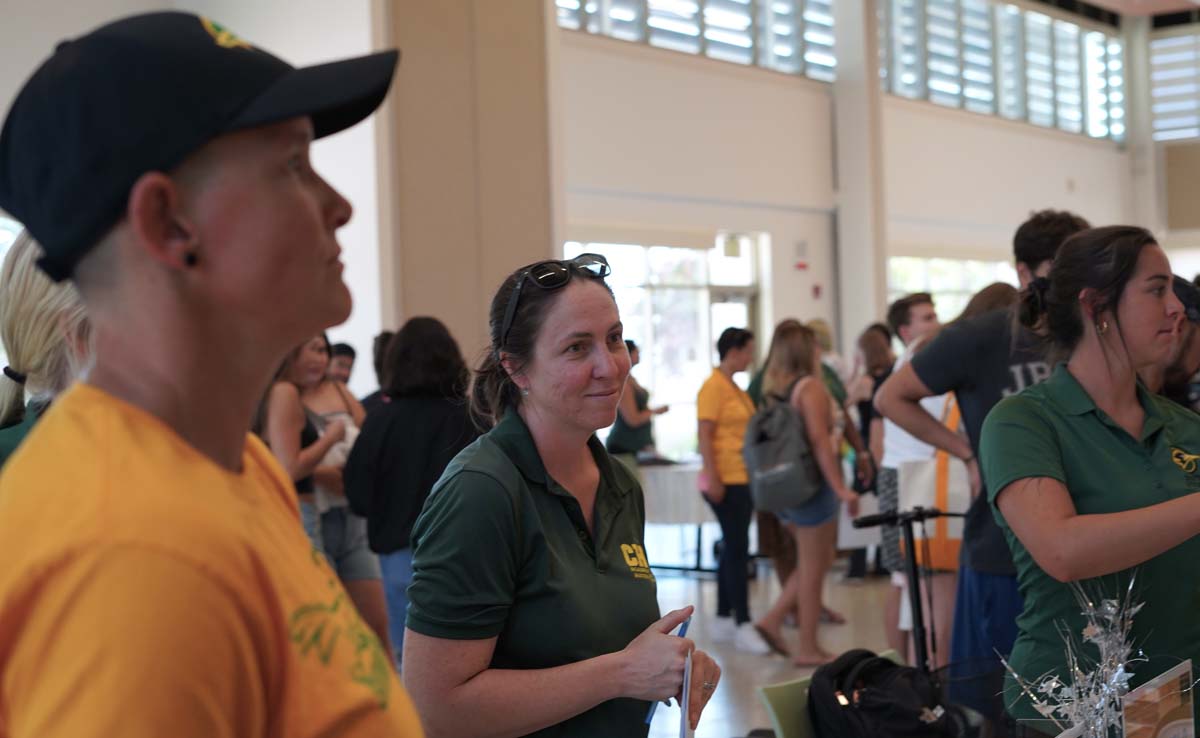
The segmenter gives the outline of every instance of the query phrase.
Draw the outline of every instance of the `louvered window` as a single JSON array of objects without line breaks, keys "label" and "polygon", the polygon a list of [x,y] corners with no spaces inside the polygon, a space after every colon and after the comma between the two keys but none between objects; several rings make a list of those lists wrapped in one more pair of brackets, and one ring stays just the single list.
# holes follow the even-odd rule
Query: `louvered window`
[{"label": "louvered window", "polygon": [[1153,136],[1155,140],[1165,141],[1200,137],[1200,33],[1174,34],[1153,39],[1150,45],[1150,55],[1153,126]]},{"label": "louvered window", "polygon": [[924,0],[892,0],[886,3],[890,11],[886,16],[886,25],[889,31],[888,45],[889,74],[885,77],[885,82],[894,94],[911,98],[925,98],[926,90]]},{"label": "louvered window", "polygon": [[930,101],[957,108],[961,103],[961,37],[959,31],[959,0],[926,0],[925,14],[928,97]]},{"label": "louvered window", "polygon": [[645,43],[658,47],[744,65],[755,65],[791,74],[802,74],[824,81],[833,81],[836,66],[831,0],[556,0],[558,22],[561,27]]},{"label": "louvered window", "polygon": [[991,8],[986,0],[963,0],[961,12],[961,56],[963,107],[981,113],[995,113],[995,89],[993,23]]},{"label": "louvered window", "polygon": [[834,50],[834,21],[831,0],[807,0],[803,5],[804,70],[807,75],[813,78],[832,82],[835,76],[836,60]]},{"label": "louvered window", "polygon": [[896,95],[1032,123],[1076,133],[1122,140],[1125,134],[1123,45],[1117,37],[1016,5],[988,0],[880,0],[880,73],[883,88]]}]

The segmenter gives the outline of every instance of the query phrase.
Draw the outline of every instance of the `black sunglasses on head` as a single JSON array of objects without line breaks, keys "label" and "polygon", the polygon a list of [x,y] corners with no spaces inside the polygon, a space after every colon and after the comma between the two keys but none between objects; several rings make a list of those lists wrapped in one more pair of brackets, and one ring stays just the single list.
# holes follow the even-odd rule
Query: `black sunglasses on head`
[{"label": "black sunglasses on head", "polygon": [[603,279],[611,273],[611,269],[605,257],[595,253],[586,253],[569,260],[549,260],[537,263],[531,266],[518,277],[516,286],[509,299],[501,329],[499,348],[504,348],[518,307],[523,286],[526,281],[530,281],[539,288],[549,290],[561,288],[570,282],[574,272],[578,271],[581,275],[595,279]]}]

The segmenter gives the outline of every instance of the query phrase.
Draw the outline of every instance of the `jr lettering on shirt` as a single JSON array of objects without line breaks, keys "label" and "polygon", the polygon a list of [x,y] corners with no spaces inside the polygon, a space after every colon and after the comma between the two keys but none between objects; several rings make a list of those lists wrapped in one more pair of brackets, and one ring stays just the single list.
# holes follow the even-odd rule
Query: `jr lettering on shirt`
[{"label": "jr lettering on shirt", "polygon": [[[981,426],[991,409],[1005,397],[1018,394],[1042,382],[1051,376],[1052,368],[1047,362],[1037,337],[1023,327],[1014,335],[1015,317],[1007,310],[998,310],[964,321],[956,321],[942,330],[932,342],[912,359],[912,365],[918,377],[934,395],[954,391],[961,411],[963,423],[974,450],[978,455]],[[963,562],[979,573],[1014,577],[1016,572],[1008,545],[994,519],[986,495],[979,495],[968,510],[963,539]]]},{"label": "jr lettering on shirt", "polygon": [[1020,393],[1028,387],[1039,384],[1049,378],[1052,370],[1049,364],[1043,361],[1035,361],[1023,363],[1011,364],[1009,370],[1013,381],[1011,385],[1003,390],[1002,395],[1006,397]]}]

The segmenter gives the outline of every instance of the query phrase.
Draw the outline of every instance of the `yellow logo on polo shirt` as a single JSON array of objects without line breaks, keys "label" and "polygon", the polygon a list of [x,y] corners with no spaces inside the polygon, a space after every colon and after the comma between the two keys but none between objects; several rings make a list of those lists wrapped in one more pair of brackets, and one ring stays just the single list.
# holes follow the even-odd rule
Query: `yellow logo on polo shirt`
[{"label": "yellow logo on polo shirt", "polygon": [[200,17],[200,21],[205,29],[213,38],[218,45],[224,48],[238,48],[253,49],[252,45],[241,39],[232,32],[208,18]]},{"label": "yellow logo on polo shirt", "polygon": [[643,546],[639,544],[622,544],[620,547],[625,562],[632,572],[635,579],[640,579],[654,581],[654,577],[650,570]]},{"label": "yellow logo on polo shirt", "polygon": [[1189,454],[1178,448],[1173,448],[1171,455],[1172,461],[1183,471],[1189,474],[1193,473],[1197,470],[1198,460],[1200,460],[1200,454]]}]

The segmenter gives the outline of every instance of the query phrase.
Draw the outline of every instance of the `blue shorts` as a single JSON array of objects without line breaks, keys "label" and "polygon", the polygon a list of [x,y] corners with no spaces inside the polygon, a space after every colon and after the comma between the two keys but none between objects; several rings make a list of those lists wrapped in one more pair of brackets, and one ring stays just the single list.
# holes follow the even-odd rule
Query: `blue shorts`
[{"label": "blue shorts", "polygon": [[827,483],[822,482],[821,489],[811,500],[799,507],[782,510],[776,514],[782,521],[801,527],[817,527],[823,525],[836,517],[839,509],[839,499]]},{"label": "blue shorts", "polygon": [[321,515],[322,550],[342,582],[361,580],[381,579],[381,569],[377,555],[369,549],[365,519],[353,514],[346,506],[332,508]]}]

